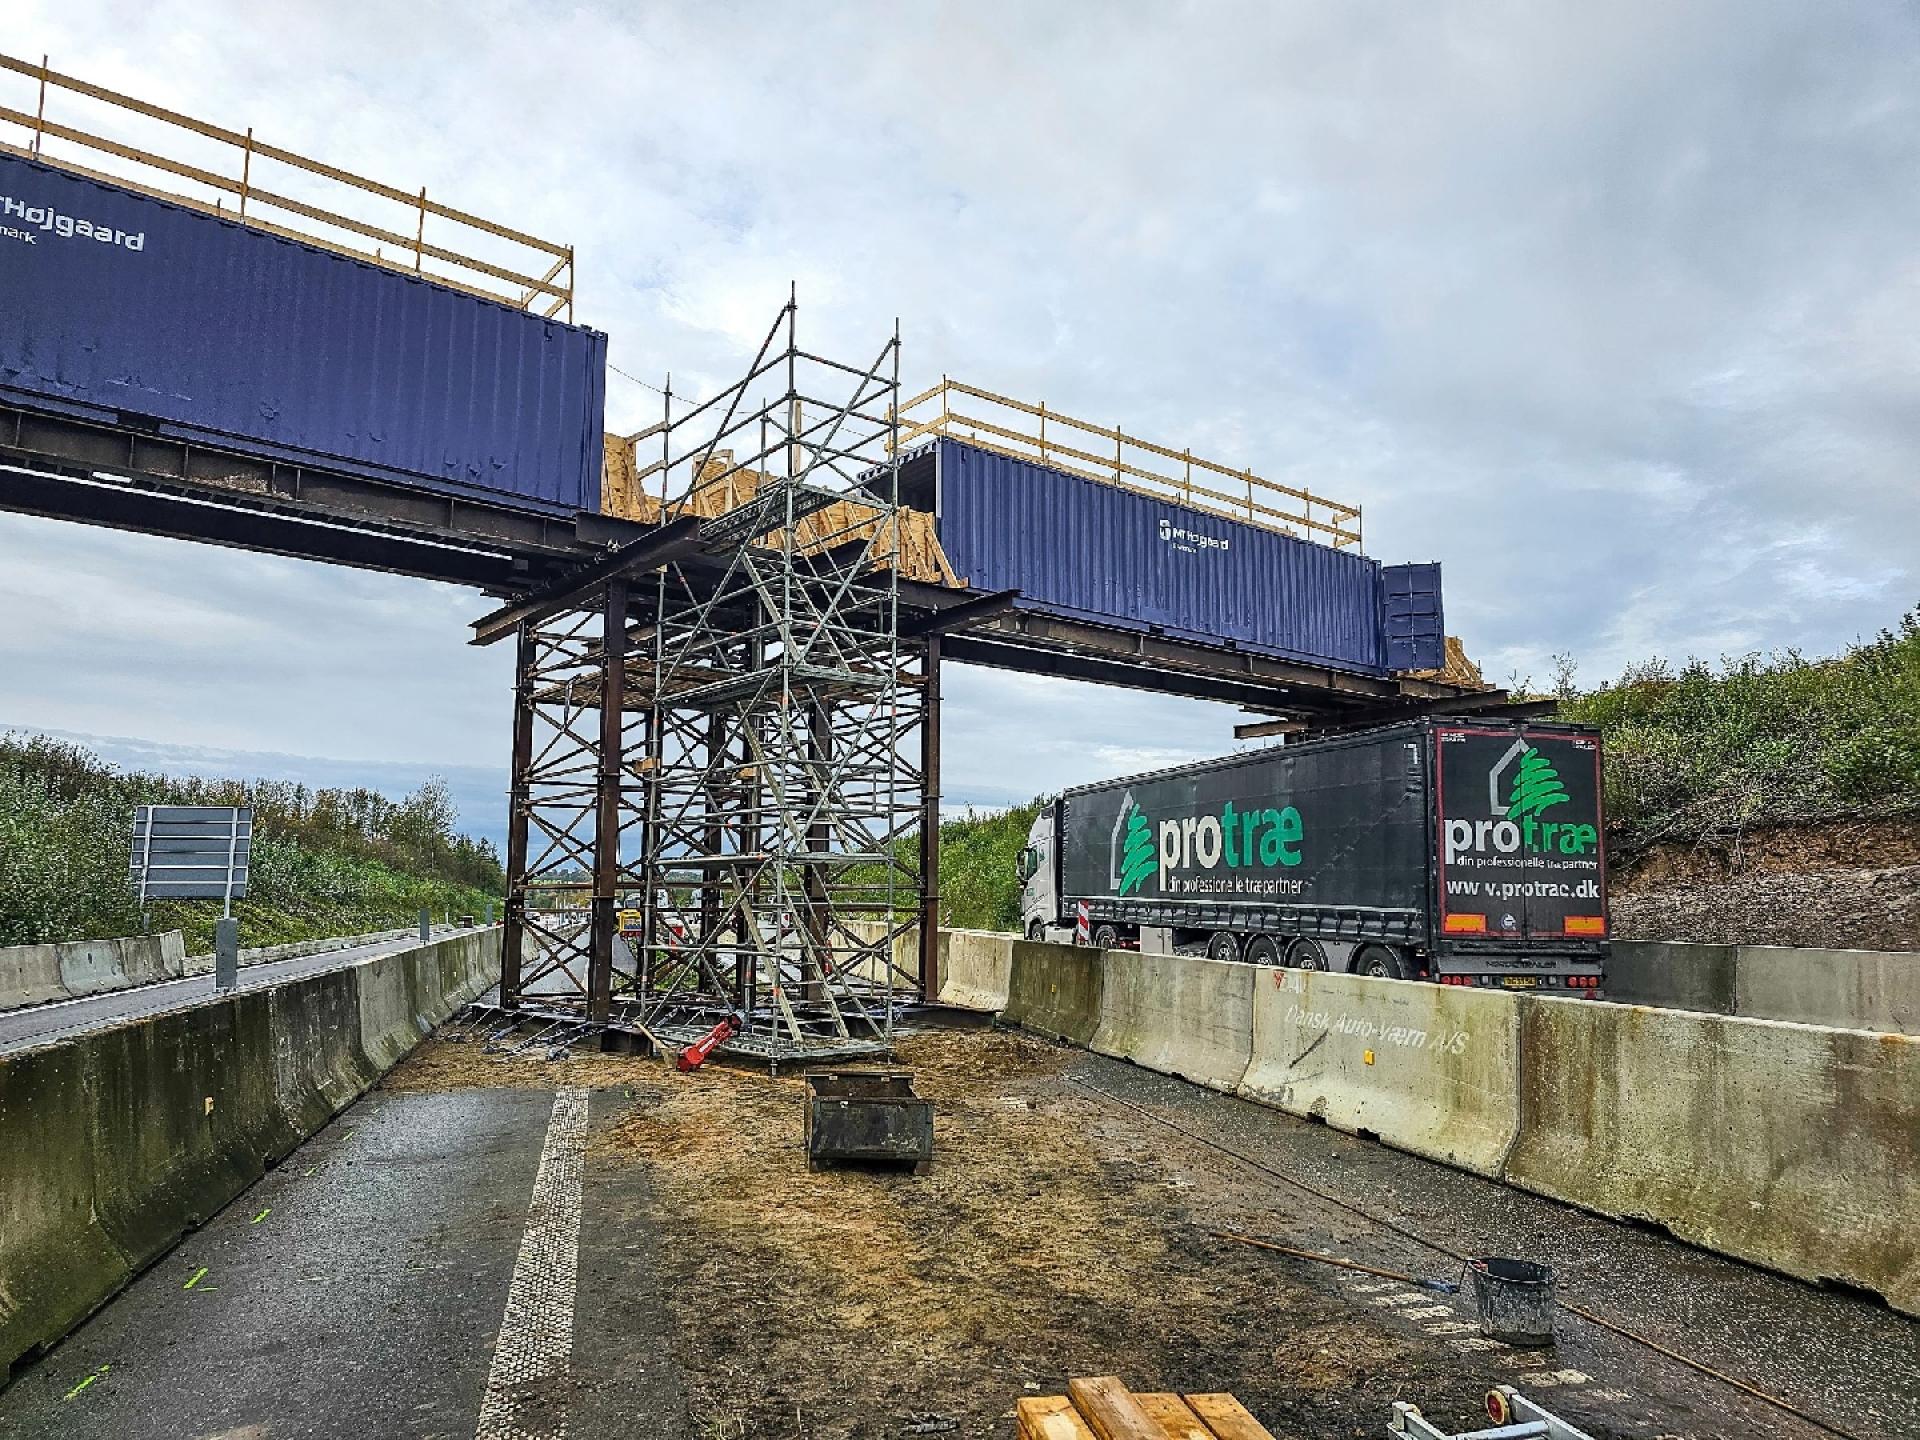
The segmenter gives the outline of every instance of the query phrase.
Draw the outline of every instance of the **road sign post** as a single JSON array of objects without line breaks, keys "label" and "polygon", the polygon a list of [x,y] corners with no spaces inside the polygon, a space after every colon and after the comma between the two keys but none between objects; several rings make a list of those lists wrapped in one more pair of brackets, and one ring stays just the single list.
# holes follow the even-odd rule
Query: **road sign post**
[{"label": "road sign post", "polygon": [[237,988],[238,956],[238,920],[224,916],[215,924],[215,977],[217,990],[227,991]]}]

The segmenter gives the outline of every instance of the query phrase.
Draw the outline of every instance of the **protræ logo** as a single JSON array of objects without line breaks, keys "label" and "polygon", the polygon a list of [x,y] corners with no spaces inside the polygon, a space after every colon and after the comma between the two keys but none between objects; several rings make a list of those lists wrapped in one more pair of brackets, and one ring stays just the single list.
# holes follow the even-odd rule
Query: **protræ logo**
[{"label": "protr\u00e6 logo", "polygon": [[1113,868],[1120,897],[1137,893],[1150,875],[1156,877],[1162,893],[1169,893],[1169,880],[1182,872],[1288,868],[1302,864],[1305,823],[1298,808],[1239,807],[1229,799],[1217,813],[1162,820],[1156,826],[1128,793],[1113,831],[1116,857]]},{"label": "protr\u00e6 logo", "polygon": [[1156,860],[1150,822],[1136,803],[1128,807],[1119,871],[1118,894],[1123,897],[1137,892],[1144,880],[1155,871]]},{"label": "protr\u00e6 logo", "polygon": [[[1551,760],[1525,739],[1517,739],[1488,772],[1488,819],[1449,818],[1446,822],[1446,858],[1449,863],[1474,854],[1516,855],[1520,853],[1578,856],[1592,853],[1598,844],[1598,828],[1592,823],[1543,820],[1546,811],[1570,803],[1570,796]],[[1503,779],[1510,771],[1504,804],[1500,798]]]}]

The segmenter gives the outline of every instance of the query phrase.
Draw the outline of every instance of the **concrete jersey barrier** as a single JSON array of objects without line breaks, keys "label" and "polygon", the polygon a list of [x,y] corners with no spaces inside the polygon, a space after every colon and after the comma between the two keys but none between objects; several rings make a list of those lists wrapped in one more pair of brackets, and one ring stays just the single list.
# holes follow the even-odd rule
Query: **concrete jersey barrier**
[{"label": "concrete jersey barrier", "polygon": [[183,976],[185,963],[184,938],[178,930],[152,935],[0,948],[0,1012],[58,1000],[112,992]]},{"label": "concrete jersey barrier", "polygon": [[1252,1054],[1254,967],[1242,964],[1119,950],[1097,952],[1101,975],[1098,1023],[1088,1047],[1098,1053],[1128,1059],[1148,1068],[1231,1094],[1240,1086]]},{"label": "concrete jersey barrier", "polygon": [[1239,1092],[1248,1098],[1486,1176],[1498,1178],[1518,1133],[1520,1116],[1519,998],[1507,993],[1298,970],[1260,969],[1254,991],[1252,1056]]},{"label": "concrete jersey barrier", "polygon": [[1085,1047],[1089,1046],[1099,1025],[1103,976],[1100,951],[1053,943],[1011,940],[1009,993],[1003,1016],[1008,1022]]},{"label": "concrete jersey barrier", "polygon": [[1920,952],[1721,945],[1654,941],[1615,941],[1608,971],[1608,998],[1626,1003],[1879,1032],[1920,1034]]},{"label": "concrete jersey barrier", "polygon": [[991,932],[962,930],[940,931],[940,1004],[990,1013],[1004,1011],[1009,1003],[1015,936]]},{"label": "concrete jersey barrier", "polygon": [[1914,1224],[1914,1150],[1920,1134],[1920,1041],[1913,1037],[1577,1001],[1528,999],[1523,1012],[1524,1094],[1522,1131],[1505,1170],[1510,1183],[1613,1216],[1654,1221],[1685,1240],[1813,1281],[1832,1279],[1873,1290],[1907,1314],[1920,1314],[1920,1229]]},{"label": "concrete jersey barrier", "polygon": [[0,1379],[17,1360],[51,1345],[194,1227],[203,1223],[372,1084],[434,1024],[489,987],[497,974],[499,931],[472,931],[336,970],[226,996],[0,1058]]}]

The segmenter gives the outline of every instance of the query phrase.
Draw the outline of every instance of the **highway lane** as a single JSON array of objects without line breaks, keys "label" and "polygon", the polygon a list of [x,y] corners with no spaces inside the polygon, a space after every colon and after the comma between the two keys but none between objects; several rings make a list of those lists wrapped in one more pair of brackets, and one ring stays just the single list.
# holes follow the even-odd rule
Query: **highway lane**
[{"label": "highway lane", "polygon": [[[64,1040],[80,1033],[203,1003],[218,996],[212,973],[83,998],[67,1000],[0,1014],[0,1054]],[[338,969],[419,945],[416,933],[350,948],[244,966],[239,973],[238,990],[249,990]],[[434,926],[431,933],[436,941],[468,932],[459,927]]]},{"label": "highway lane", "polygon": [[[502,1330],[516,1328],[507,1297],[530,1221],[529,1204],[554,1108],[554,1091],[512,1085],[441,1092],[375,1090],[339,1117],[0,1392],[0,1440],[337,1440],[343,1436],[441,1440],[558,1435],[560,1413],[576,1437],[636,1435],[683,1440],[685,1405],[666,1339],[670,1326],[657,1288],[642,1173],[634,1166],[586,1159],[589,1204],[579,1226],[580,1294],[572,1296],[574,1376],[549,1395],[537,1379],[512,1387],[524,1404],[512,1425],[479,1425]],[[596,1128],[625,1105],[618,1090],[593,1094],[587,1123]]]}]

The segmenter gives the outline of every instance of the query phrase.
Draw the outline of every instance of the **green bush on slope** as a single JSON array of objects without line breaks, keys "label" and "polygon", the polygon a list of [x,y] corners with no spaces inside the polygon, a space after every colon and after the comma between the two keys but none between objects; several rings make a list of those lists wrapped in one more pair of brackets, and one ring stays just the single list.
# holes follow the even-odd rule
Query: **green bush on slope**
[{"label": "green bush on slope", "polygon": [[[261,945],[410,925],[423,907],[439,915],[478,914],[503,888],[500,867],[490,844],[453,834],[454,811],[443,782],[433,781],[400,802],[367,790],[319,790],[276,782],[210,781],[121,772],[77,745],[37,736],[0,735],[0,946],[138,933],[142,917],[127,875],[133,810],[143,804],[252,805],[256,828],[249,898],[235,903],[244,945]],[[153,929],[182,928],[190,950],[210,950],[218,902],[162,902],[150,907]]]}]

